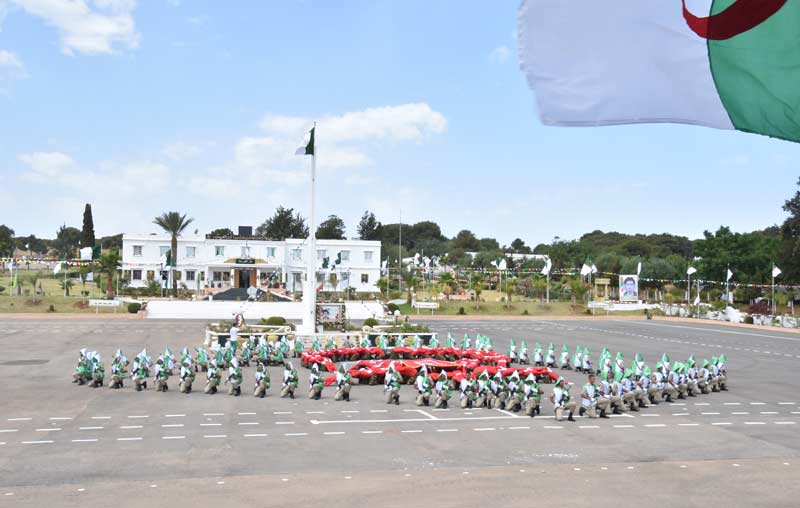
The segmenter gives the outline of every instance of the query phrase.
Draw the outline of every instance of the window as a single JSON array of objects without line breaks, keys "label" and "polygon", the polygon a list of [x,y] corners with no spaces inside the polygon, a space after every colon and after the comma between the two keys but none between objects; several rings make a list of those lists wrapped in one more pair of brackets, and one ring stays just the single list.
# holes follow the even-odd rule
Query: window
[{"label": "window", "polygon": [[159,249],[159,253],[160,257],[163,257],[170,249],[170,247],[168,246],[160,246]]},{"label": "window", "polygon": [[367,273],[363,273],[362,275],[361,273],[361,283],[364,284],[368,284],[369,282],[369,276]]},{"label": "window", "polygon": [[364,262],[371,263],[373,259],[373,251],[364,251]]},{"label": "window", "polygon": [[267,247],[266,250],[266,257],[269,258],[274,258],[275,256],[275,247]]},{"label": "window", "polygon": [[241,257],[244,258],[249,258],[250,256],[250,247],[248,246],[242,246],[241,249]]},{"label": "window", "polygon": [[[141,245],[134,245],[133,248],[133,256],[141,257],[142,256],[142,252],[143,246]],[[141,269],[140,272],[141,274]]]},{"label": "window", "polygon": [[327,251],[323,249],[319,249],[318,251],[317,249],[317,260],[322,260],[326,257],[327,253]]},{"label": "window", "polygon": [[349,261],[350,259],[350,252],[349,250],[345,250],[340,252],[341,260],[342,262]]},{"label": "window", "polygon": [[213,281],[218,282],[222,281],[223,279],[223,273],[225,272],[215,271],[213,273]]},{"label": "window", "polygon": [[215,246],[215,256],[218,257],[224,257],[225,253],[225,247],[223,246]]},{"label": "window", "polygon": [[321,273],[317,273],[316,276],[316,280],[317,284],[322,284],[324,281],[325,274]]},{"label": "window", "polygon": [[153,281],[155,278],[155,271],[151,270],[148,270],[146,276],[148,281]]},{"label": "window", "polygon": [[186,281],[195,281],[195,275],[196,275],[195,271],[191,270],[187,270],[186,273]]},{"label": "window", "polygon": [[293,249],[291,252],[291,259],[294,261],[298,261],[302,260],[302,249],[297,248],[299,249]]},{"label": "window", "polygon": [[133,270],[132,273],[132,280],[141,280],[142,278],[142,270]]},{"label": "window", "polygon": [[176,270],[175,273],[175,280],[178,281],[182,280],[182,272],[178,270]]},{"label": "window", "polygon": [[196,253],[196,247],[192,246],[187,246],[186,249],[186,257],[189,258],[194,258]]}]

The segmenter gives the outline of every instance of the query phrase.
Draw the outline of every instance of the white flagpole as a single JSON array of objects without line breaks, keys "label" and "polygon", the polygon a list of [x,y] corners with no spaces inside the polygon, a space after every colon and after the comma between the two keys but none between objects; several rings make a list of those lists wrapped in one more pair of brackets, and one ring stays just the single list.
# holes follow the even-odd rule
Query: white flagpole
[{"label": "white flagpole", "polygon": [[315,248],[315,201],[316,165],[317,144],[316,143],[316,132],[314,132],[315,136],[313,150],[311,166],[310,205],[309,230],[309,253],[307,261],[306,290],[305,289],[304,299],[306,306],[305,316],[303,324],[306,332],[310,334],[316,333],[315,318],[316,309],[315,262],[316,251]]},{"label": "white flagpole", "polygon": [[777,312],[775,301],[775,278],[774,274],[775,272],[774,267],[773,265],[772,278],[772,315],[775,316]]}]

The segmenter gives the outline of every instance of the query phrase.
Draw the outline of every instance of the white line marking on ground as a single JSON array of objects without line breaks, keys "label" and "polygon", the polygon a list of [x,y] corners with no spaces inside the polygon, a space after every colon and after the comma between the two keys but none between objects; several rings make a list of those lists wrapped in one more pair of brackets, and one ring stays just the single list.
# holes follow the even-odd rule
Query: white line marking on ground
[{"label": "white line marking on ground", "polygon": [[680,426],[699,426],[699,423],[681,423],[677,425]]},{"label": "white line marking on ground", "polygon": [[732,423],[730,422],[714,422],[710,425],[719,426],[723,426],[732,425]]},{"label": "white line marking on ground", "polygon": [[750,402],[750,405],[766,405],[766,403],[764,402]]},{"label": "white line marking on ground", "polygon": [[141,437],[128,437],[126,438],[117,438],[117,441],[136,441],[144,439]]},{"label": "white line marking on ground", "polygon": [[259,434],[244,434],[243,437],[267,437],[268,435],[269,434],[261,433]]},{"label": "white line marking on ground", "polygon": [[794,402],[778,402],[779,405],[792,405],[797,404]]},{"label": "white line marking on ground", "polygon": [[162,436],[162,439],[167,440],[185,439],[185,436]]},{"label": "white line marking on ground", "polygon": [[387,410],[371,410],[368,412],[373,413],[386,413],[389,411]]},{"label": "white line marking on ground", "polygon": [[36,432],[43,432],[56,431],[60,431],[63,429],[59,428],[38,428],[40,429],[35,429]]},{"label": "white line marking on ground", "polygon": [[22,441],[21,444],[50,444],[54,442],[55,441],[49,440],[41,440],[39,441]]},{"label": "white line marking on ground", "polygon": [[226,435],[205,435],[202,437],[207,438],[225,438],[228,436]]},{"label": "white line marking on ground", "polygon": [[688,413],[673,413],[672,416],[687,416],[690,414]]},{"label": "white line marking on ground", "polygon": [[646,424],[643,426],[648,427],[665,427],[668,425],[662,424]]},{"label": "white line marking on ground", "polygon": [[205,427],[216,426],[220,426],[223,424],[219,423],[201,423],[200,426]]},{"label": "white line marking on ground", "polygon": [[763,415],[771,415],[780,414],[776,411],[763,411],[759,413]]},{"label": "white line marking on ground", "polygon": [[184,424],[162,424],[161,427],[164,428],[173,428],[184,427]]},{"label": "white line marking on ground", "polygon": [[26,418],[8,418],[7,421],[29,421],[33,419],[29,417],[24,417]]},{"label": "white line marking on ground", "polygon": [[704,415],[718,415],[721,413],[717,412],[702,412],[699,414]]},{"label": "white line marking on ground", "polygon": [[74,443],[87,442],[96,442],[99,440],[96,438],[91,438],[87,439],[73,439],[70,441]]},{"label": "white line marking on ground", "polygon": [[163,416],[167,418],[181,417],[185,417],[187,415],[183,414],[168,414],[166,415]]},{"label": "white line marking on ground", "polygon": [[[335,431],[333,432],[325,432],[322,434],[327,435],[343,435],[346,433],[342,431]],[[404,432],[409,432],[407,431],[401,431]]]},{"label": "white line marking on ground", "polygon": [[110,416],[94,416],[90,418],[94,420],[105,420],[113,418]]},{"label": "white line marking on ground", "polygon": [[286,433],[285,436],[306,436],[309,434],[305,433]]},{"label": "white line marking on ground", "polygon": [[530,426],[511,426],[513,427],[508,427],[509,430],[525,430],[530,429]]},{"label": "white line marking on ground", "polygon": [[696,403],[693,405],[698,406],[707,406],[711,404],[706,402],[705,402],[703,403]]},{"label": "white line marking on ground", "polygon": [[144,427],[140,425],[129,425],[127,426],[121,426],[118,428],[123,429],[140,429]]},{"label": "white line marking on ground", "polygon": [[345,414],[356,413],[360,413],[360,411],[358,410],[342,410],[341,413]]},{"label": "white line marking on ground", "polygon": [[496,429],[497,428],[493,428],[489,427],[491,428],[475,428],[472,430],[477,431],[495,431]]},{"label": "white line marking on ground", "polygon": [[766,423],[764,422],[744,422],[745,425],[763,425]]},{"label": "white line marking on ground", "polygon": [[89,426],[87,427],[79,427],[79,430],[101,430],[105,428],[102,426]]},{"label": "white line marking on ground", "polygon": [[780,425],[792,425],[796,424],[796,422],[790,421],[776,421],[775,424]]},{"label": "white line marking on ground", "polygon": [[224,416],[224,413],[203,413],[203,416]]},{"label": "white line marking on ground", "polygon": [[733,412],[730,414],[735,415],[747,415],[751,413],[744,411],[746,412]]},{"label": "white line marking on ground", "polygon": [[275,422],[276,425],[293,425],[296,423],[293,421],[278,421],[280,422]]},{"label": "white line marking on ground", "polygon": [[128,418],[131,419],[140,419],[149,418],[149,415],[129,415]]},{"label": "white line marking on ground", "polygon": [[253,416],[257,414],[254,412],[240,412],[236,414],[240,416]]},{"label": "white line marking on ground", "polygon": [[756,337],[773,338],[792,341],[800,341],[800,339],[779,336],[739,332],[728,330],[722,330],[711,328],[695,327],[676,325],[671,325],[642,322],[637,324],[653,326],[657,326],[698,330],[706,332],[713,332],[727,334],[732,334],[754,336]]},{"label": "white line marking on ground", "polygon": [[70,417],[51,417],[48,419],[54,421],[63,420],[72,420],[72,418]]},{"label": "white line marking on ground", "polygon": [[18,432],[18,429],[0,429],[0,433],[5,433]]},{"label": "white line marking on ground", "polygon": [[599,426],[593,425],[581,425],[583,426],[579,426],[579,428],[584,429],[594,429],[599,428]]},{"label": "white line marking on ground", "polygon": [[384,432],[380,430],[366,430],[368,431],[363,431],[360,433],[365,434],[381,434]]},{"label": "white line marking on ground", "polygon": [[239,422],[238,425],[247,426],[258,425],[261,423],[257,422]]},{"label": "white line marking on ground", "polygon": [[635,426],[633,425],[613,425],[614,428],[632,428]]},{"label": "white line marking on ground", "polygon": [[437,432],[456,432],[459,430],[457,429],[437,429]]},{"label": "white line marking on ground", "polygon": [[279,415],[292,414],[292,412],[290,411],[281,411],[279,412],[273,412],[273,415]]},{"label": "white line marking on ground", "polygon": [[741,405],[741,403],[739,402],[728,402],[724,403],[724,405]]}]

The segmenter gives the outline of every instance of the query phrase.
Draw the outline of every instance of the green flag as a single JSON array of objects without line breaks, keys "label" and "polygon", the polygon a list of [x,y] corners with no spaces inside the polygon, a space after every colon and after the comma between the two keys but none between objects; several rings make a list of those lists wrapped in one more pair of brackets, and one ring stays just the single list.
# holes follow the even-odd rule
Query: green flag
[{"label": "green flag", "polygon": [[308,143],[304,146],[299,147],[296,151],[295,155],[315,155],[315,126],[310,131],[310,137]]}]

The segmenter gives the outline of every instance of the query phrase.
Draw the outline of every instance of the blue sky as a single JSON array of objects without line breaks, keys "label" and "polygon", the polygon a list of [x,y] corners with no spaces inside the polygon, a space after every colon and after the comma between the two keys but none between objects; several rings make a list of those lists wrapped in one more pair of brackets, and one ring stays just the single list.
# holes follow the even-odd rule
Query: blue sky
[{"label": "blue sky", "polygon": [[796,190],[800,146],[749,134],[686,126],[656,125],[595,128],[545,128],[537,120],[534,97],[518,67],[515,33],[517,1],[273,1],[227,2],[192,0],[0,0],[0,198],[4,212],[1,220],[22,234],[52,237],[61,223],[79,227],[84,203],[92,203],[97,234],[155,231],[151,218],[167,210],[180,210],[195,218],[198,230],[260,224],[280,204],[307,212],[306,160],[291,155],[314,120],[319,121],[319,215],[342,215],[352,236],[362,211],[370,209],[384,222],[397,222],[401,207],[404,222],[435,219],[449,237],[464,227],[507,244],[517,236],[532,244],[576,236],[596,229],[646,233],[671,232],[696,237],[723,224],[743,232],[783,221],[782,202]]}]

